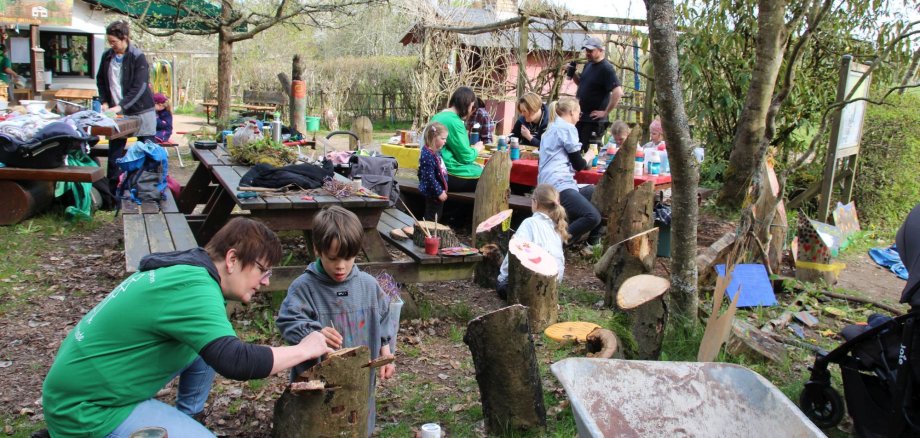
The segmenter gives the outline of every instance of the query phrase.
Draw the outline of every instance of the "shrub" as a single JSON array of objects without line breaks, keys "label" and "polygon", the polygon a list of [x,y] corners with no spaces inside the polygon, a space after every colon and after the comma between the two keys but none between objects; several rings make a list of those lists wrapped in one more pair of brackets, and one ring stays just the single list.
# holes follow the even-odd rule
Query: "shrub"
[{"label": "shrub", "polygon": [[869,105],[864,125],[856,181],[854,185],[854,197],[862,225],[879,228],[897,228],[910,209],[920,201],[920,156],[920,110],[920,93],[907,93],[902,96],[889,97],[890,105]]}]

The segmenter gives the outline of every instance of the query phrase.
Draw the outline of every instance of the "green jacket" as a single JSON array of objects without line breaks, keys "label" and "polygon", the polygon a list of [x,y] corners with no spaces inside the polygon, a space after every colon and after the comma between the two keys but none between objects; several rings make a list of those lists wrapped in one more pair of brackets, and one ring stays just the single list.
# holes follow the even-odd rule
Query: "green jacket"
[{"label": "green jacket", "polygon": [[432,117],[431,121],[441,123],[448,129],[448,137],[445,145],[441,152],[442,158],[449,175],[456,177],[470,179],[478,179],[482,172],[482,167],[475,162],[478,152],[470,146],[468,135],[464,121],[453,111],[444,110]]}]

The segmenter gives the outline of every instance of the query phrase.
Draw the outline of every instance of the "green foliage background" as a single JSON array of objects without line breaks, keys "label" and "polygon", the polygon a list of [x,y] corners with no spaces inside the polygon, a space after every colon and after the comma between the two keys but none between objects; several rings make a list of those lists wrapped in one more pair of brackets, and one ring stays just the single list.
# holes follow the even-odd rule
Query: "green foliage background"
[{"label": "green foliage background", "polygon": [[920,201],[920,120],[920,93],[915,92],[889,98],[891,105],[869,105],[865,122],[854,193],[854,197],[862,225],[874,228],[897,228],[910,209]]}]

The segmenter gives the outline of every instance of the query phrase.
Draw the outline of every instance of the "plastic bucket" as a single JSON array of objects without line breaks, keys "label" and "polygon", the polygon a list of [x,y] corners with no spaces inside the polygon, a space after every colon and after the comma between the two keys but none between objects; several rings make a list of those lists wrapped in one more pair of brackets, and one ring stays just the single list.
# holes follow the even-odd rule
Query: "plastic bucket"
[{"label": "plastic bucket", "polygon": [[306,116],[306,127],[307,131],[311,132],[315,132],[319,130],[320,117],[314,116]]},{"label": "plastic bucket", "polygon": [[390,331],[392,334],[390,341],[390,352],[395,355],[396,349],[396,344],[400,320],[401,309],[402,309],[404,302],[399,296],[392,299],[389,305],[389,315]]}]

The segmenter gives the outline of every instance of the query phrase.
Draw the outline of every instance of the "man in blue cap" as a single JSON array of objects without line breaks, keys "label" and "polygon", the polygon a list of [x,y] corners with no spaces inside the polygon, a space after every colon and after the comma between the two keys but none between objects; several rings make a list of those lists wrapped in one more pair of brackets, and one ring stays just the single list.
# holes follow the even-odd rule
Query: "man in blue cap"
[{"label": "man in blue cap", "polygon": [[580,74],[576,74],[576,65],[575,61],[570,62],[566,74],[579,86],[576,95],[581,107],[581,117],[576,125],[583,151],[587,151],[589,143],[599,143],[608,123],[608,115],[617,105],[624,92],[612,65],[605,57],[605,45],[599,38],[591,37],[584,42],[583,48],[588,61]]}]

